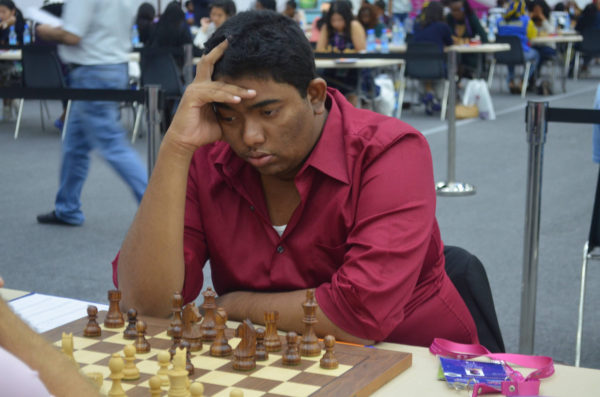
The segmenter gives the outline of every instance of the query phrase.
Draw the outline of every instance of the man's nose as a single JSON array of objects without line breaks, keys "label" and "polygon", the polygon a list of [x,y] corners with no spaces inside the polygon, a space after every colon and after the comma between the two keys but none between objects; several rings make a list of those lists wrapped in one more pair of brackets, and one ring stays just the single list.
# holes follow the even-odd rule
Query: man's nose
[{"label": "man's nose", "polygon": [[244,127],[243,136],[243,140],[245,144],[249,147],[256,147],[262,145],[265,141],[265,134],[261,124],[257,122],[247,119]]}]

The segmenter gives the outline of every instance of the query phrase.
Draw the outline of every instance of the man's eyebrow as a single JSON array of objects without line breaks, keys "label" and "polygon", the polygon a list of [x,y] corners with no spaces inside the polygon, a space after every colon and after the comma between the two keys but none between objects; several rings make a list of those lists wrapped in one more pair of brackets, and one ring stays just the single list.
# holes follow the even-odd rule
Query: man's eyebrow
[{"label": "man's eyebrow", "polygon": [[[249,109],[254,109],[264,107],[274,103],[282,102],[281,101],[280,99],[268,99],[254,104],[249,107]],[[216,108],[220,108],[232,110],[232,109],[228,104],[220,102],[213,102],[214,107]]]}]

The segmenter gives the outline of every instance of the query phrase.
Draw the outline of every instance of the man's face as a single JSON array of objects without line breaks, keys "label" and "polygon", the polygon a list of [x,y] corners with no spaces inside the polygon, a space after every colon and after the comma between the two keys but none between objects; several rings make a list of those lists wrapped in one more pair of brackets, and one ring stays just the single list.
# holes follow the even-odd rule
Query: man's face
[{"label": "man's face", "polygon": [[226,20],[227,16],[225,12],[222,8],[218,7],[212,7],[210,11],[210,19],[217,28],[221,26]]},{"label": "man's face", "polygon": [[0,20],[2,21],[6,21],[11,17],[15,15],[15,12],[10,10],[8,7],[4,6],[0,6]]},{"label": "man's face", "polygon": [[245,100],[238,104],[215,104],[217,118],[222,129],[223,139],[229,144],[236,154],[249,163],[265,176],[274,176],[284,179],[292,179],[299,170],[320,136],[322,124],[316,114],[309,94],[303,99],[293,85],[275,82],[271,79],[263,80],[252,78],[233,79],[224,77],[217,80],[256,91],[256,95],[253,99]]}]

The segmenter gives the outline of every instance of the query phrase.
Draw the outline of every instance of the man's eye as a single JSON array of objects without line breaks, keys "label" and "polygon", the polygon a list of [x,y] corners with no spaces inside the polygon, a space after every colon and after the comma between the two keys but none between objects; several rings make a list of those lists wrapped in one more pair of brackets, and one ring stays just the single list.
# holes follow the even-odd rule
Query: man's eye
[{"label": "man's eye", "polygon": [[220,120],[224,122],[229,123],[235,122],[236,118],[235,116],[226,116],[220,113],[217,114],[219,119]]},{"label": "man's eye", "polygon": [[277,110],[263,110],[263,114],[266,116],[274,116],[277,112]]}]

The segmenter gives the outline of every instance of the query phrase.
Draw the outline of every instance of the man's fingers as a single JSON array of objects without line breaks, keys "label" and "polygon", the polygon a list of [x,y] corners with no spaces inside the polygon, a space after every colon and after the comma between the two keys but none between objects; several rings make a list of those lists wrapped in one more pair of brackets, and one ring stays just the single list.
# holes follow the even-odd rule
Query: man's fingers
[{"label": "man's fingers", "polygon": [[227,103],[237,103],[244,99],[248,99],[253,98],[256,94],[255,90],[250,90],[237,86],[220,82],[209,82],[211,83],[193,84],[188,87],[190,91],[192,101],[194,102],[198,101],[202,103],[220,102]]},{"label": "man's fingers", "polygon": [[222,57],[228,45],[228,41],[229,40],[225,39],[208,53],[203,55],[197,67],[197,72],[195,78],[197,80],[203,80],[210,79],[211,77],[214,66],[218,60]]},{"label": "man's fingers", "polygon": [[1,289],[4,285],[4,279],[3,281],[2,277],[0,277],[0,287]]}]

